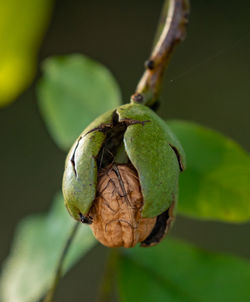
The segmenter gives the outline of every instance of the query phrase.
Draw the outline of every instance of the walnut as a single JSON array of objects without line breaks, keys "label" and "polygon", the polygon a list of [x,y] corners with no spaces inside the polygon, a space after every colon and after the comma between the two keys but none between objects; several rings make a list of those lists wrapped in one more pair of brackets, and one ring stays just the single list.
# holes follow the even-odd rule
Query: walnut
[{"label": "walnut", "polygon": [[185,154],[178,140],[165,123],[149,108],[143,105],[131,103],[123,105],[100,116],[89,125],[80,135],[71,148],[66,160],[63,182],[63,191],[65,204],[71,216],[83,223],[90,225],[97,239],[105,245],[112,247],[124,246],[130,248],[140,242],[140,246],[147,247],[157,245],[166,235],[174,221],[178,192],[178,182],[179,174],[185,167]]},{"label": "walnut", "polygon": [[143,205],[143,199],[137,174],[135,170],[130,165],[114,164],[105,168],[104,171],[99,174],[97,188],[97,196],[90,210],[89,215],[93,219],[92,222],[91,227],[95,237],[104,245],[110,247],[133,247],[138,243],[143,241],[151,234],[156,222],[156,217],[150,218],[142,218],[141,213]]}]

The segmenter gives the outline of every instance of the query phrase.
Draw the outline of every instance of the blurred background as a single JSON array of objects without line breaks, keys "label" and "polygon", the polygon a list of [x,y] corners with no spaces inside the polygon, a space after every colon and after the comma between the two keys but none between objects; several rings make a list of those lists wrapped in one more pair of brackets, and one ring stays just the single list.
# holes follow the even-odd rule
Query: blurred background
[{"label": "blurred background", "polygon": [[[221,132],[239,142],[246,150],[250,151],[250,33],[249,21],[250,2],[241,0],[237,2],[222,0],[192,0],[190,21],[187,38],[176,50],[166,74],[161,100],[160,115],[165,118],[180,118],[195,121]],[[150,53],[151,47],[163,0],[146,1],[130,0],[125,1],[109,0],[104,1],[56,0],[50,22],[39,51],[39,62],[52,55],[76,53],[83,53],[106,65],[112,72],[120,83],[124,102],[128,102],[143,71],[143,65]],[[31,86],[12,104],[0,110],[0,135],[1,139],[0,164],[1,201],[0,206],[0,264],[8,256],[16,225],[22,218],[29,214],[45,212],[49,209],[53,196],[61,187],[61,181],[66,154],[59,150],[50,137],[38,109],[35,87],[41,73],[39,69]],[[201,247],[211,250],[231,253],[250,259],[250,224],[234,225],[211,222],[200,222],[178,216],[176,223],[170,235],[189,240]],[[55,301],[76,301],[80,298],[86,301],[93,301],[97,295],[96,290],[100,281],[104,267],[108,249],[98,245],[60,282]]]}]

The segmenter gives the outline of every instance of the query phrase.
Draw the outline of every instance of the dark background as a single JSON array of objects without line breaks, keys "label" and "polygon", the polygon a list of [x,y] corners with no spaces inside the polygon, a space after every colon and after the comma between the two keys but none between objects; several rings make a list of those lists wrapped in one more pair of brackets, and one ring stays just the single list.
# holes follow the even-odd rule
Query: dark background
[{"label": "dark background", "polygon": [[[249,19],[250,1],[206,0],[192,0],[187,40],[179,46],[172,59],[166,74],[161,101],[160,115],[165,118],[181,118],[198,122],[218,130],[239,142],[246,150],[250,151],[250,32]],[[39,61],[50,55],[81,52],[103,63],[113,72],[121,86],[124,102],[128,102],[143,71],[143,65],[149,54],[161,7],[163,1],[110,1],[79,1],[75,0],[67,1],[57,0],[55,6],[51,21],[40,50]],[[38,109],[34,83],[29,89],[20,96],[16,102],[0,111],[0,135],[1,139],[0,164],[1,201],[0,206],[0,263],[8,255],[16,225],[25,216],[32,213],[46,212],[56,191],[60,190],[65,154],[59,150],[50,137]],[[221,223],[193,221],[179,216],[171,235],[190,240],[200,246],[211,250],[227,252],[250,258],[250,224],[230,225]],[[97,294],[97,289],[107,252],[106,248],[97,245],[64,279],[58,289],[56,301],[93,301]]]}]

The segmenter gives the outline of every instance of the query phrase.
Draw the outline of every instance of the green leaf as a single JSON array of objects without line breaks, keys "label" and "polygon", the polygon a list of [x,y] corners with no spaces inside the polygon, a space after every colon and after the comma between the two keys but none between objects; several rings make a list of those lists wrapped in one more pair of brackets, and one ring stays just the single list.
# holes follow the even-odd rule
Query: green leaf
[{"label": "green leaf", "polygon": [[91,121],[104,112],[114,108],[120,105],[120,93],[119,88],[114,78],[108,70],[102,65],[82,55],[75,54],[70,56],[49,58],[45,61],[43,66],[44,74],[39,86],[38,87],[39,105],[48,128],[56,143],[64,150],[68,150],[78,136]]},{"label": "green leaf", "polygon": [[180,190],[179,213],[188,216],[200,219],[217,220],[228,222],[244,222],[250,220],[250,157],[239,145],[230,139],[225,137],[217,132],[193,123],[182,121],[168,121],[168,124],[181,142],[186,154],[187,164],[187,170],[182,173],[180,177]]},{"label": "green leaf", "polygon": [[121,299],[122,302],[136,301],[139,302],[149,302],[153,301],[162,302],[218,302],[225,301],[229,302],[242,301],[250,301],[250,292],[249,288],[250,280],[250,263],[238,258],[226,255],[204,251],[188,244],[169,239],[152,248],[144,249],[137,247],[133,249],[124,251],[123,255],[119,261],[118,282]]},{"label": "green leaf", "polygon": [[[51,210],[47,215],[37,215],[26,218],[20,224],[17,231],[10,255],[4,265],[0,282],[0,301],[7,302],[30,302],[37,301],[48,289],[54,276],[57,264],[63,248],[75,222],[69,215],[66,210],[61,194],[57,194]],[[87,226],[81,225],[75,237],[65,260],[64,272],[68,271],[70,267],[92,247],[96,241],[92,235],[90,228]]]},{"label": "green leaf", "polygon": [[10,0],[6,1],[2,0],[0,3],[0,84],[0,106],[4,106],[14,100],[30,83],[34,76],[38,50],[51,13],[52,5],[53,0]]}]

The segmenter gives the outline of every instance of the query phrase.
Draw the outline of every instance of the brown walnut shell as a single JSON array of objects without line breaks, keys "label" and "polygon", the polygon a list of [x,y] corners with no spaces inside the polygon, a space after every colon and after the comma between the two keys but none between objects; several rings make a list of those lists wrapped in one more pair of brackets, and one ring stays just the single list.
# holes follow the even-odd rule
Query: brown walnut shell
[{"label": "brown walnut shell", "polygon": [[110,247],[134,247],[137,243],[142,242],[150,235],[156,223],[156,217],[150,218],[142,218],[141,213],[143,205],[143,199],[137,174],[135,170],[131,166],[119,164],[119,165],[114,164],[107,167],[99,174],[97,188],[97,196],[90,210],[89,215],[93,219],[92,222],[91,227],[95,237],[104,245]]}]

